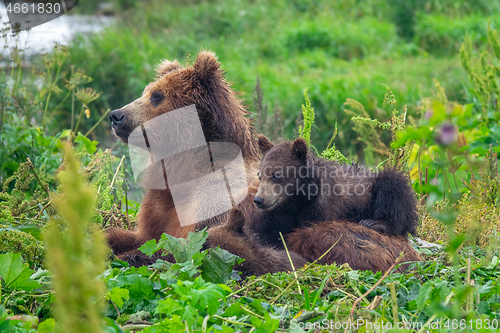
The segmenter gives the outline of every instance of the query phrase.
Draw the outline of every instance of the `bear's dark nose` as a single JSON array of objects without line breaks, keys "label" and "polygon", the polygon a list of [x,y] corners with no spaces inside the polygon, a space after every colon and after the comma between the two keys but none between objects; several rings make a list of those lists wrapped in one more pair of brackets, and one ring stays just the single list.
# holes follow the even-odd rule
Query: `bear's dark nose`
[{"label": "bear's dark nose", "polygon": [[264,202],[264,199],[260,197],[256,197],[258,196],[254,197],[254,200],[253,200],[257,207],[261,208]]},{"label": "bear's dark nose", "polygon": [[120,111],[122,110],[114,110],[109,114],[110,120],[113,126],[116,127],[122,125],[125,119],[125,115]]}]

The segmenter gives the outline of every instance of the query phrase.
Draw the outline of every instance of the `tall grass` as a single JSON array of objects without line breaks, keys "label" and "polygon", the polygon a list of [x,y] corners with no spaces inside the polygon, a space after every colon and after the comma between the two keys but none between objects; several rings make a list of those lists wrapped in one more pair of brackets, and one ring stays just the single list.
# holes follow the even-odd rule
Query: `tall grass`
[{"label": "tall grass", "polygon": [[[398,35],[398,27],[393,14],[399,5],[382,0],[359,1],[347,0],[333,2],[323,1],[295,1],[291,2],[259,0],[251,3],[217,1],[188,3],[169,3],[153,0],[131,10],[121,13],[116,27],[110,27],[94,36],[78,38],[71,46],[70,63],[77,63],[95,80],[90,84],[97,91],[103,92],[102,98],[94,104],[101,115],[108,108],[118,108],[138,97],[147,83],[152,80],[154,67],[162,58],[178,59],[182,62],[191,61],[200,49],[211,49],[219,56],[235,89],[244,93],[243,97],[252,111],[251,96],[258,75],[267,102],[279,104],[284,109],[285,138],[292,136],[302,102],[300,96],[304,87],[308,86],[312,105],[316,111],[320,131],[313,133],[313,139],[325,147],[331,137],[334,126],[338,122],[339,134],[336,139],[337,147],[346,155],[363,160],[362,146],[348,123],[349,118],[343,111],[343,102],[350,97],[362,102],[370,116],[389,120],[390,112],[382,111],[380,96],[384,94],[384,85],[390,85],[398,100],[408,105],[408,114],[414,116],[421,96],[431,94],[433,78],[438,78],[452,99],[463,101],[463,71],[455,53],[446,53],[465,32],[480,27],[481,32],[486,29],[486,16],[491,14],[485,9],[471,17],[471,8],[465,0],[447,10],[437,2],[429,1],[427,6],[415,6],[415,38],[405,39]],[[98,129],[100,141],[110,140],[103,123]],[[479,38],[474,40],[480,48],[484,41]],[[63,125],[66,119],[58,117]],[[454,23],[461,26],[453,30]],[[390,138],[383,137],[387,145]]]}]

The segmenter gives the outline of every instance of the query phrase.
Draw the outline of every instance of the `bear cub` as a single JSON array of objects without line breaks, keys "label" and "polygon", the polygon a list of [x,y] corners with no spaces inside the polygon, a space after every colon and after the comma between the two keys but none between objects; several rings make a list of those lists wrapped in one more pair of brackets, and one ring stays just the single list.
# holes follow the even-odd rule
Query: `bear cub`
[{"label": "bear cub", "polygon": [[250,220],[245,226],[249,234],[260,243],[282,247],[279,231],[285,235],[312,222],[343,220],[353,222],[387,235],[398,236],[416,235],[416,228],[418,220],[416,196],[407,177],[403,172],[390,168],[379,171],[371,171],[365,167],[354,165],[344,165],[317,157],[308,151],[307,143],[301,138],[275,145],[262,134],[258,139],[259,148],[264,154],[260,167],[259,175],[260,183],[254,202],[260,209],[254,211]]}]

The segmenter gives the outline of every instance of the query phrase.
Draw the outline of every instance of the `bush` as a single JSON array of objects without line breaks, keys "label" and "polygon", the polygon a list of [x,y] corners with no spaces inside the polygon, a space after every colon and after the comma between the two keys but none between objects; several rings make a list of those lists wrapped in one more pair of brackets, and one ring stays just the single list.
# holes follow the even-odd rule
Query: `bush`
[{"label": "bush", "polygon": [[473,43],[477,46],[481,46],[486,43],[488,18],[490,20],[492,27],[500,28],[500,16],[499,14],[488,17],[480,15],[474,15],[457,18],[452,18],[441,15],[424,15],[419,15],[415,29],[415,42],[421,47],[429,52],[450,54],[455,53],[460,47],[466,35],[468,35]]}]

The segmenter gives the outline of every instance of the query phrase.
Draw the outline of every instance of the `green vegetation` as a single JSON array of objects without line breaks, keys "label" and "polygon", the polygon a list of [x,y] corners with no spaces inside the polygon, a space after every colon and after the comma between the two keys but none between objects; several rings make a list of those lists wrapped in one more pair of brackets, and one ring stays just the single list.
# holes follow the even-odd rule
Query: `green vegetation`
[{"label": "green vegetation", "polygon": [[[88,85],[103,93],[102,98],[95,102],[90,115],[94,122],[108,109],[118,108],[137,98],[152,77],[155,64],[164,58],[190,62],[200,49],[212,49],[221,59],[236,90],[245,93],[244,98],[250,100],[258,76],[271,114],[277,104],[284,112],[285,138],[292,138],[302,102],[301,93],[305,87],[309,87],[309,95],[316,114],[318,131],[313,132],[313,141],[325,147],[332,135],[334,126],[338,122],[337,148],[346,155],[361,160],[365,158],[363,151],[345,113],[343,104],[349,97],[364,104],[370,117],[388,121],[392,114],[381,109],[380,96],[384,94],[386,85],[391,86],[397,100],[408,105],[408,114],[414,116],[418,111],[420,98],[431,95],[433,79],[438,78],[452,100],[466,102],[462,84],[465,74],[460,64],[457,51],[467,31],[474,45],[481,48],[485,45],[488,17],[493,27],[499,27],[500,7],[496,2],[447,1],[445,5],[442,1],[356,0],[328,1],[272,1],[260,0],[249,3],[238,1],[214,1],[185,4],[152,0],[120,13],[117,24],[94,36],[80,38],[73,43],[67,64],[76,64],[95,80]],[[407,22],[410,14],[414,16],[413,34],[401,33],[400,21]],[[105,133],[93,138],[104,142],[110,139]],[[58,123],[67,125],[67,119],[58,117]],[[415,2],[409,11],[404,4]],[[387,145],[391,138],[387,136],[382,139]],[[104,133],[104,125],[95,133]],[[368,160],[369,165],[378,162]],[[88,130],[92,123],[83,127]]]},{"label": "green vegetation", "polygon": [[[0,332],[127,332],[313,332],[315,328],[345,331],[337,325],[348,321],[415,325],[417,331],[447,332],[452,330],[489,331],[500,321],[499,219],[500,213],[500,183],[498,154],[500,150],[500,35],[500,2],[481,0],[408,0],[272,1],[197,1],[181,2],[113,0],[117,23],[99,34],[77,38],[68,48],[58,46],[46,56],[31,58],[32,70],[26,70],[22,49],[6,50],[0,57],[12,65],[0,72]],[[242,279],[231,267],[241,259],[221,249],[202,250],[207,232],[191,233],[186,240],[165,235],[140,247],[145,254],[170,253],[177,259],[175,264],[160,260],[148,267],[135,268],[117,259],[105,263],[102,228],[112,226],[133,229],[139,204],[130,198],[135,195],[123,145],[110,143],[107,119],[108,112],[137,98],[153,76],[154,67],[163,57],[189,62],[203,47],[217,52],[236,90],[244,92],[258,130],[276,139],[303,136],[319,155],[342,162],[361,160],[375,168],[394,165],[408,172],[421,202],[420,238],[440,245],[435,247],[415,246],[427,262],[412,264],[413,270],[407,274],[352,271],[349,267],[310,265],[295,272]],[[77,9],[81,12],[103,11],[90,2]],[[367,325],[359,331],[381,331]]]}]

